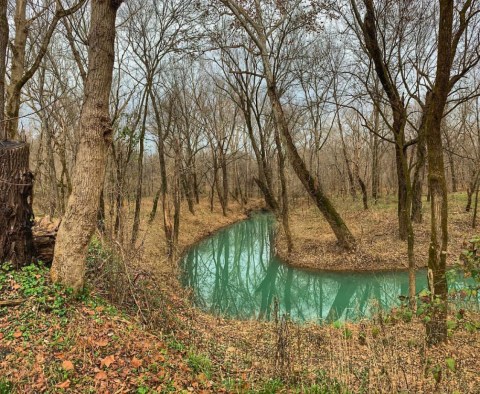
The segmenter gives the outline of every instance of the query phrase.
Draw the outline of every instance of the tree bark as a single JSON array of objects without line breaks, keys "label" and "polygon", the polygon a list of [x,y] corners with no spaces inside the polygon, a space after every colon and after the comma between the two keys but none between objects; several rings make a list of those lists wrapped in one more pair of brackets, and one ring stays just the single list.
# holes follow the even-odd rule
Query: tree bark
[{"label": "tree bark", "polygon": [[19,113],[21,88],[18,86],[25,69],[25,55],[28,30],[27,26],[26,13],[27,0],[19,0],[16,2],[14,19],[15,29],[15,35],[12,47],[12,56],[10,74],[10,82],[6,89],[5,128],[7,134],[7,138],[14,139],[17,137],[18,129],[18,117]]},{"label": "tree bark", "polygon": [[472,221],[472,228],[476,228],[477,226],[478,205],[480,186],[478,183],[477,185],[475,195],[474,207]]},{"label": "tree bark", "polygon": [[24,142],[0,141],[0,262],[11,262],[16,269],[27,265],[31,262],[33,253],[32,234],[33,219],[32,202],[33,176],[29,169],[29,146]]},{"label": "tree bark", "polygon": [[281,194],[280,198],[281,204],[280,214],[283,228],[284,230],[287,243],[287,252],[289,253],[293,251],[293,241],[289,221],[289,208],[288,193],[286,176],[285,171],[286,160],[285,159],[285,155],[282,148],[280,136],[278,130],[275,130],[275,141],[277,149],[278,159],[278,167],[280,179],[281,189]]},{"label": "tree bark", "polygon": [[7,10],[8,0],[0,0],[0,140],[7,140],[7,135],[6,130],[4,122],[5,100],[5,87],[6,65],[6,60],[9,36],[9,28],[7,16]]},{"label": "tree bark", "polygon": [[83,288],[84,282],[86,258],[89,243],[96,225],[96,219],[100,196],[104,181],[107,149],[111,143],[112,135],[111,122],[109,112],[109,100],[111,88],[114,59],[115,27],[116,14],[122,0],[92,0],[89,37],[88,58],[89,59],[87,77],[84,89],[84,100],[80,116],[79,131],[80,138],[72,182],[72,192],[69,198],[67,208],[58,233],[54,258],[51,270],[51,276],[54,283],[59,283],[78,292]]},{"label": "tree bark", "polygon": [[380,140],[378,136],[380,112],[376,106],[374,106],[373,121],[374,128],[375,134],[373,134],[372,151],[372,196],[375,205],[378,201],[380,190],[380,159],[379,155],[380,145]]}]

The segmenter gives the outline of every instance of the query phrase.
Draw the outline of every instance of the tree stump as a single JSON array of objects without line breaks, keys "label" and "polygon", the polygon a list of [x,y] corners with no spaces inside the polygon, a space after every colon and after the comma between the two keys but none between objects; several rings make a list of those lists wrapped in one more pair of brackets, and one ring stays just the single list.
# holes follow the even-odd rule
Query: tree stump
[{"label": "tree stump", "polygon": [[29,145],[23,142],[9,141],[0,141],[0,262],[10,262],[17,269],[30,263],[32,259],[33,246],[32,239],[33,214],[32,205],[33,176],[29,169]]}]

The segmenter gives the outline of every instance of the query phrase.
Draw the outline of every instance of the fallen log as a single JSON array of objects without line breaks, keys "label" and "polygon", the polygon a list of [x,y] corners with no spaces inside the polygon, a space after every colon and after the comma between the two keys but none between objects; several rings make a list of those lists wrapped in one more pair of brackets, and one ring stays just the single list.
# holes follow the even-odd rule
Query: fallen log
[{"label": "fallen log", "polygon": [[60,221],[58,220],[52,220],[48,215],[37,221],[36,221],[32,229],[33,235],[34,253],[34,257],[38,260],[48,264],[53,261],[54,247]]}]

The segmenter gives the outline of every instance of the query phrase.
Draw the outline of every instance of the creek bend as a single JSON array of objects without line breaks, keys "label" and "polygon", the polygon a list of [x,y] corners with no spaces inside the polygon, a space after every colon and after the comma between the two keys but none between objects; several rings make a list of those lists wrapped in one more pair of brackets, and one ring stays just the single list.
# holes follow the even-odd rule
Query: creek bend
[{"label": "creek bend", "polygon": [[[292,320],[299,322],[329,322],[337,320],[350,321],[371,317],[380,310],[388,311],[401,304],[400,297],[408,295],[408,273],[404,271],[378,272],[339,272],[302,270],[285,264],[273,255],[274,221],[273,215],[264,213],[256,213],[249,219],[232,225],[221,230],[189,249],[181,261],[182,271],[181,278],[182,286],[193,289],[193,298],[196,306],[209,313],[239,319],[269,319],[273,317],[274,304],[278,303],[279,314],[287,313]],[[417,275],[417,293],[427,288],[427,276],[425,270],[418,270]],[[454,287],[463,286],[462,281],[454,280]],[[475,304],[478,309],[478,297],[475,297]]]}]

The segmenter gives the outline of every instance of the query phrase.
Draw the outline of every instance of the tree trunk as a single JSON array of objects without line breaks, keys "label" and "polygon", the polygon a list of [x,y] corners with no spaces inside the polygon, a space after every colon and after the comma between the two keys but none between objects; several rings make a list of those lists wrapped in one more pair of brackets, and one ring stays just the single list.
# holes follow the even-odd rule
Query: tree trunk
[{"label": "tree trunk", "polygon": [[160,187],[156,192],[153,200],[152,209],[149,216],[149,223],[152,223],[156,216],[156,215],[158,208],[158,203],[160,199],[161,192],[162,192]]},{"label": "tree trunk", "polygon": [[399,238],[402,240],[407,240],[408,234],[408,221],[410,212],[407,206],[407,185],[405,169],[402,163],[404,155],[403,148],[403,144],[399,144],[395,144],[396,162],[397,177],[398,193],[398,199],[397,212],[399,227]]},{"label": "tree trunk", "polygon": [[[158,150],[161,181],[160,189],[162,205],[162,213],[164,229],[164,233],[167,241],[167,247],[169,255],[173,250],[170,246],[170,241],[172,237],[172,229],[171,220],[169,214],[169,210],[167,206],[167,199],[168,187],[167,172],[165,154],[165,145],[164,147],[165,132],[162,132],[162,124],[160,112],[156,100],[155,94],[150,89],[150,95],[157,125],[159,132]],[[150,215],[150,221],[154,220],[156,213],[156,205],[154,200],[154,206],[152,207],[152,211]],[[158,203],[157,195],[156,197],[156,202]]]},{"label": "tree trunk", "polygon": [[[169,253],[170,257],[174,255],[174,250],[178,244],[180,224],[181,198],[180,176],[181,160],[179,152],[179,148],[177,147],[177,153],[175,157],[175,164],[176,174],[174,178],[173,193],[173,203],[174,207],[173,222],[173,226],[171,242]],[[176,145],[178,146],[178,141]]]},{"label": "tree trunk", "polygon": [[356,171],[356,176],[361,189],[362,195],[362,199],[364,211],[369,209],[368,204],[368,195],[367,188],[364,182],[360,176],[359,173],[358,168]]},{"label": "tree trunk", "polygon": [[[275,121],[278,128],[285,143],[290,162],[297,176],[312,199],[329,224],[337,239],[339,246],[348,250],[354,249],[356,244],[355,239],[328,197],[326,195],[317,179],[314,179],[308,170],[293,141],[278,93],[273,73],[271,69],[270,62],[266,49],[262,49],[262,60],[265,70],[267,86],[267,93],[272,106]],[[264,37],[262,40],[266,48],[266,40]]]},{"label": "tree trunk", "polygon": [[[421,124],[418,130],[418,137],[416,155],[416,161],[412,189],[413,193],[412,200],[412,207],[411,218],[414,223],[421,223],[423,219],[422,208],[422,202],[423,186],[425,174],[426,153],[425,126],[425,112],[422,116]],[[424,110],[429,104],[430,94],[427,94]]]},{"label": "tree trunk", "polygon": [[480,176],[480,172],[477,173],[472,175],[472,178],[467,188],[467,203],[465,209],[466,212],[469,212],[471,210],[472,200],[473,195],[476,189],[479,182]]},{"label": "tree trunk", "polygon": [[285,172],[285,168],[286,162],[284,153],[282,149],[280,136],[278,130],[275,130],[275,141],[277,149],[278,159],[278,167],[280,179],[281,189],[281,218],[284,231],[287,243],[287,249],[288,253],[293,252],[293,243],[292,236],[289,223],[289,208],[288,195],[287,182]]},{"label": "tree trunk", "polygon": [[5,86],[6,64],[7,49],[8,45],[9,35],[9,28],[7,16],[7,10],[8,0],[0,0],[0,140],[7,140],[7,135],[4,121],[5,99]]},{"label": "tree trunk", "polygon": [[350,160],[346,149],[346,145],[344,140],[342,128],[339,114],[337,114],[338,123],[340,131],[341,138],[342,144],[342,151],[344,158],[350,187],[349,188],[351,197],[355,200],[356,200],[357,196],[354,177],[353,174],[351,166],[351,160]]},{"label": "tree trunk", "polygon": [[103,188],[100,195],[100,199],[99,208],[97,214],[97,229],[103,234],[105,234],[106,229],[105,222],[105,203],[104,192]]},{"label": "tree trunk", "polygon": [[135,205],[134,217],[132,231],[131,240],[131,244],[135,245],[138,236],[140,221],[141,204],[142,200],[143,176],[143,172],[144,164],[143,166],[144,154],[144,143],[146,127],[146,122],[148,107],[148,96],[149,98],[148,90],[150,89],[150,85],[147,83],[145,95],[144,111],[143,118],[139,140],[138,172],[137,179]]},{"label": "tree trunk", "polygon": [[218,152],[218,158],[220,162],[220,167],[222,174],[222,181],[221,186],[217,178],[217,192],[220,202],[222,209],[223,216],[227,216],[228,204],[229,190],[229,186],[227,170],[227,162],[224,150],[223,151],[223,146],[219,146]]},{"label": "tree trunk", "polygon": [[[373,134],[372,163],[372,197],[375,205],[378,201],[380,189],[380,183],[379,152],[380,142],[379,138],[377,134]],[[376,133],[378,133],[379,127],[379,112],[378,108],[374,105],[374,129]]]},{"label": "tree trunk", "polygon": [[33,175],[29,170],[29,146],[24,142],[0,141],[0,262],[11,262],[16,269],[23,267],[31,262],[33,250],[32,239],[33,213],[32,204]]},{"label": "tree trunk", "polygon": [[183,165],[181,165],[180,170],[181,183],[184,191],[185,198],[186,198],[189,211],[192,215],[195,215],[194,194],[191,174],[189,172]]},{"label": "tree trunk", "polygon": [[479,196],[480,188],[480,184],[477,183],[477,185],[475,195],[474,208],[473,213],[472,224],[472,228],[476,228],[477,224],[478,205]]},{"label": "tree trunk", "polygon": [[457,180],[455,168],[454,156],[453,154],[451,140],[449,135],[447,131],[445,134],[444,132],[445,138],[446,152],[448,160],[449,168],[450,172],[450,176],[452,187],[452,192],[454,193],[458,191]]},{"label": "tree trunk", "polygon": [[470,185],[468,188],[467,186],[467,203],[465,209],[466,212],[470,212],[472,203],[472,199],[473,195],[475,189]]},{"label": "tree trunk", "polygon": [[115,21],[120,0],[92,0],[88,52],[88,69],[87,78],[84,89],[84,101],[80,115],[79,134],[80,138],[72,182],[72,192],[69,198],[67,208],[58,233],[54,258],[51,271],[51,276],[54,283],[59,283],[78,292],[83,288],[84,282],[86,258],[89,243],[96,225],[96,217],[99,204],[100,194],[104,183],[107,147],[111,144],[112,135],[111,122],[109,114],[109,100],[111,88],[114,61]]},{"label": "tree trunk", "polygon": [[[256,140],[251,119],[251,110],[248,106],[252,104],[245,104],[248,105],[243,110],[247,130],[255,156],[258,168],[258,172],[259,178],[254,178],[254,180],[263,194],[265,202],[270,209],[274,212],[278,210],[278,204],[271,188],[271,182],[269,176],[270,173],[267,169],[268,165],[265,156],[261,151]],[[262,123],[258,122],[259,129]],[[263,137],[262,133],[259,133],[261,138]]]},{"label": "tree trunk", "polygon": [[[28,39],[28,34],[32,19],[27,19],[27,0],[17,0],[15,3],[15,15],[14,19],[15,29],[15,37],[11,46],[11,61],[10,82],[6,90],[7,95],[6,106],[6,114],[5,125],[7,136],[11,139],[15,139],[18,134],[19,113],[21,102],[21,91],[23,87],[32,77],[40,65],[47,51],[50,40],[60,19],[75,12],[84,4],[85,0],[81,0],[69,9],[64,9],[57,3],[57,8],[47,29],[45,30],[43,39],[39,42],[39,46],[37,52],[29,62],[29,68],[25,70],[26,47]],[[119,2],[122,0],[110,0],[113,2]],[[37,37],[31,39],[39,39]]]},{"label": "tree trunk", "polygon": [[452,84],[450,80],[450,75],[454,52],[452,54],[452,45],[454,10],[453,0],[440,0],[439,27],[438,37],[437,66],[435,81],[432,92],[431,105],[427,108],[426,135],[428,166],[428,180],[431,197],[431,232],[428,265],[429,285],[433,309],[431,319],[426,326],[427,340],[430,345],[446,341],[447,337],[447,328],[446,321],[448,309],[447,296],[448,292],[446,276],[446,263],[448,239],[448,210],[447,189],[444,160],[444,153],[441,129],[443,115],[447,100]]},{"label": "tree trunk", "polygon": [[6,90],[6,96],[7,96],[5,112],[6,116],[5,123],[5,128],[8,138],[15,139],[18,133],[18,117],[19,113],[21,88],[19,87],[19,83],[23,75],[25,67],[25,55],[28,30],[26,16],[26,12],[27,0],[17,0],[15,8],[15,36],[12,47],[12,55],[10,75],[10,82]]}]

